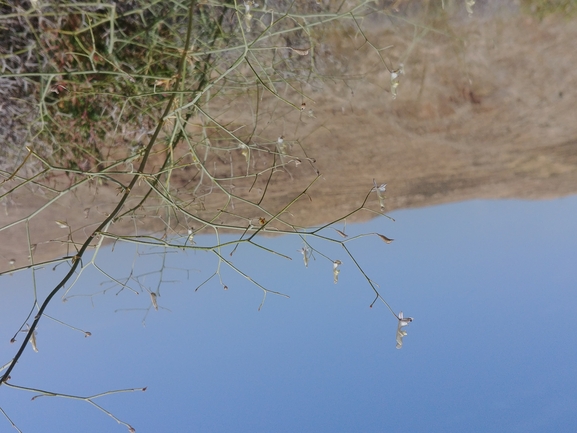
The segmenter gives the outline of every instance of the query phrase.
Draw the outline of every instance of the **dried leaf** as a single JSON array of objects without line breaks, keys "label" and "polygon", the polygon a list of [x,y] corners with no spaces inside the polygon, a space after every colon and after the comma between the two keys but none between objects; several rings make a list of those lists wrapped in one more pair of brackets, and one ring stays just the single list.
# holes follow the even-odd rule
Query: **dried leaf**
[{"label": "dried leaf", "polygon": [[155,80],[154,85],[154,92],[156,92],[156,86],[163,87],[165,91],[169,90],[172,86],[176,77],[177,76],[173,76],[173,77],[165,79],[159,79]]}]

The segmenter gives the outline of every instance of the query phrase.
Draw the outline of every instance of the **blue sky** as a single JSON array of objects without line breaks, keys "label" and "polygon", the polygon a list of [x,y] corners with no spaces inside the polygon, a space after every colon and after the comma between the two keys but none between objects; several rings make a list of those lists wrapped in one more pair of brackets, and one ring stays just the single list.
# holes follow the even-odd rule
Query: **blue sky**
[{"label": "blue sky", "polygon": [[[227,269],[222,274],[226,292],[216,279],[194,292],[194,288],[215,269],[215,260],[207,253],[170,254],[159,299],[160,311],[150,310],[150,296],[115,289],[90,297],[74,297],[50,306],[48,314],[92,333],[90,338],[45,318],[38,329],[38,354],[29,347],[12,375],[12,383],[78,395],[88,395],[114,389],[148,386],[147,392],[113,395],[94,400],[140,432],[176,431],[199,432],[349,432],[574,431],[577,427],[577,313],[577,227],[577,196],[548,201],[474,201],[391,213],[396,222],[383,219],[347,226],[348,235],[376,231],[396,240],[389,246],[376,237],[363,238],[349,244],[356,258],[394,309],[414,318],[401,350],[395,349],[396,318],[379,302],[372,309],[373,292],[338,245],[313,244],[330,257],[344,261],[337,286],[333,282],[331,262],[316,254],[305,269],[300,252],[302,241],[286,237],[262,239],[263,243],[294,258],[290,262],[242,245],[231,260],[265,286],[290,295],[290,299],[269,295],[260,312],[261,290]],[[0,387],[0,405],[24,432],[76,432],[127,431],[86,402],[44,397],[31,401],[32,394]],[[0,365],[8,361],[17,348],[8,341],[31,305],[30,274],[0,279]],[[128,276],[135,257],[133,248],[125,245],[100,254],[97,263],[117,277]],[[103,291],[102,277],[91,270],[69,293],[77,295]],[[64,269],[43,269],[36,274],[41,298]],[[161,268],[161,255],[138,256],[135,274]],[[156,287],[158,275],[150,274],[140,282]],[[0,416],[0,431],[10,431],[10,424]]]}]

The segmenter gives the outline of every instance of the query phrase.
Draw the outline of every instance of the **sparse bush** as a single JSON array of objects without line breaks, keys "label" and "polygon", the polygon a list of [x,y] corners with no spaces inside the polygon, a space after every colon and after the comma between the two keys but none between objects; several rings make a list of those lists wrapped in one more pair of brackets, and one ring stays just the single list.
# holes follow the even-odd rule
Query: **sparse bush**
[{"label": "sparse bush", "polygon": [[[338,283],[341,261],[327,256],[307,239],[339,244],[373,293],[372,304],[380,300],[399,321],[397,340],[399,348],[410,318],[398,318],[347,247],[348,243],[364,236],[376,236],[386,243],[393,241],[377,232],[349,238],[341,229],[326,230],[361,211],[381,214],[385,209],[385,185],[367,185],[367,194],[343,216],[320,227],[306,228],[299,221],[298,206],[306,206],[308,193],[321,174],[296,133],[303,119],[315,119],[311,102],[327,80],[339,80],[339,73],[352,76],[352,70],[327,51],[318,57],[323,38],[336,24],[347,32],[362,32],[359,22],[378,7],[371,2],[309,2],[269,1],[259,6],[250,0],[244,3],[131,1],[106,3],[71,1],[50,2],[38,0],[0,5],[1,68],[0,87],[4,120],[0,125],[0,137],[6,144],[0,153],[1,195],[6,210],[0,233],[25,247],[15,253],[3,273],[32,272],[39,266],[66,264],[70,270],[43,300],[35,294],[31,312],[14,335],[25,329],[27,334],[12,360],[6,363],[0,385],[30,390],[45,395],[58,395],[15,385],[7,381],[49,304],[59,294],[66,300],[75,282],[91,267],[117,284],[98,264],[98,252],[105,243],[127,242],[174,251],[199,249],[211,251],[218,259],[217,270],[199,286],[220,274],[220,266],[228,266],[263,290],[262,306],[268,294],[280,294],[261,285],[221,253],[223,246],[246,244],[281,256],[285,256],[260,244],[258,234],[300,236],[304,265],[314,252],[332,263],[334,282]],[[195,235],[215,233],[217,241],[211,246],[195,245]],[[281,193],[290,180],[301,190],[290,198]],[[155,290],[140,285],[137,290],[148,292],[152,308],[157,308]],[[237,240],[222,244],[219,233],[239,233]],[[36,209],[20,208],[14,203],[39,199]],[[392,68],[391,89],[397,91],[400,69]],[[67,210],[63,217],[57,217],[56,204]],[[381,47],[371,45],[385,64]],[[383,3],[381,13],[387,14],[389,2]],[[112,391],[82,399],[91,401]],[[88,261],[88,249],[96,252]]]}]

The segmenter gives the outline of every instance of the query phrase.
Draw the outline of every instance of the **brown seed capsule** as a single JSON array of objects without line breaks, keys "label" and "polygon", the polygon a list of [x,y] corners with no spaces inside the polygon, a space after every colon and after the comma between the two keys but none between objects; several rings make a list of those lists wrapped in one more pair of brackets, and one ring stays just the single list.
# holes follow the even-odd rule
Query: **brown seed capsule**
[{"label": "brown seed capsule", "polygon": [[311,49],[298,49],[290,47],[292,51],[302,56],[308,55],[310,50]]},{"label": "brown seed capsule", "polygon": [[347,238],[348,236],[347,234],[342,231],[338,230],[339,229],[334,229],[338,234],[344,238]]},{"label": "brown seed capsule", "polygon": [[389,238],[383,235],[377,233],[377,234],[385,243],[389,244],[395,240],[390,238]]}]

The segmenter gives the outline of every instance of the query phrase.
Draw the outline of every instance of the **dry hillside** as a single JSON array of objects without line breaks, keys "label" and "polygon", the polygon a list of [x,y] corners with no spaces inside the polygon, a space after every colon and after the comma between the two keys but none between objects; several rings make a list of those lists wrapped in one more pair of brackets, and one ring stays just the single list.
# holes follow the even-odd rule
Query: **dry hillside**
[{"label": "dry hillside", "polygon": [[[255,144],[260,140],[274,142],[282,135],[287,143],[302,144],[323,176],[310,191],[310,200],[302,198],[291,214],[301,225],[315,225],[335,219],[359,205],[372,186],[374,177],[378,183],[387,183],[387,210],[482,198],[513,198],[534,199],[551,198],[577,193],[577,49],[577,21],[554,16],[541,20],[518,13],[480,12],[472,17],[460,16],[426,32],[391,20],[362,23],[370,44],[366,43],[362,34],[349,27],[323,35],[323,39],[303,61],[313,58],[317,69],[326,76],[345,77],[345,81],[328,79],[304,89],[306,109],[301,112],[282,105],[275,99],[263,95],[260,102],[262,109],[274,113],[265,124],[260,124]],[[65,252],[65,244],[45,242],[52,239],[67,240],[67,232],[54,224],[55,220],[65,220],[75,231],[75,240],[82,240],[88,229],[102,219],[118,192],[112,187],[90,185],[44,210],[31,226],[31,244],[37,245],[35,256],[37,262]],[[314,171],[308,163],[275,173],[264,204],[274,210],[279,209],[314,178]],[[22,224],[16,229],[3,231],[0,247],[1,270],[9,269],[12,260],[21,265],[29,254],[26,230]],[[31,191],[9,199],[0,217],[2,227],[42,207],[45,198]],[[404,64],[404,74],[400,76],[397,99],[392,99],[390,74],[371,45],[381,47],[392,46],[381,52],[391,68]],[[247,108],[240,103],[229,107],[226,114],[232,126],[251,123]],[[233,164],[237,173],[243,169],[243,158],[236,154]],[[173,182],[186,191],[188,179],[174,177]],[[157,227],[158,219],[150,218],[150,228]],[[359,218],[371,217],[366,213]]]}]

